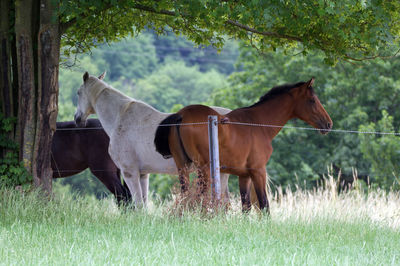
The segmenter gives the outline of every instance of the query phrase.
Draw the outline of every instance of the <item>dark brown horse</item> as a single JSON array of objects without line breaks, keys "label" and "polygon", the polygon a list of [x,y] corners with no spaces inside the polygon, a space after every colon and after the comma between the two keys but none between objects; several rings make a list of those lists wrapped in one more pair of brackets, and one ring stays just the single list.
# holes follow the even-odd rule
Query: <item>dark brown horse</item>
[{"label": "dark brown horse", "polygon": [[89,119],[85,127],[81,128],[75,126],[75,121],[61,122],[57,122],[57,129],[54,135],[52,143],[52,159],[51,163],[53,171],[53,178],[59,178],[71,176],[79,173],[88,168],[90,169],[91,173],[99,179],[116,198],[118,203],[131,201],[131,195],[127,186],[121,184],[120,174],[118,169],[108,154],[109,138],[102,128],[101,123],[96,119]]},{"label": "dark brown horse", "polygon": [[[266,193],[266,165],[273,151],[271,141],[291,118],[299,118],[314,127],[320,129],[321,134],[325,134],[332,128],[332,120],[321,104],[312,87],[314,79],[309,80],[311,81],[274,87],[257,102],[251,106],[234,110],[224,116],[219,114],[207,106],[199,105],[193,105],[183,108],[179,112],[168,117],[159,124],[179,124],[205,122],[209,115],[216,115],[221,122],[218,126],[221,172],[228,173],[239,176],[239,185],[243,211],[247,211],[251,208],[250,199],[250,186],[253,182],[261,211],[265,208],[269,213],[269,205]],[[199,170],[203,185],[202,192],[207,191],[210,183],[208,138],[207,126],[201,125],[182,125],[178,126],[158,126],[155,141],[156,148],[164,157],[173,156],[179,171],[182,183],[186,183],[188,179],[187,166],[193,162]],[[241,125],[237,123],[246,123],[275,125],[275,127]]]}]

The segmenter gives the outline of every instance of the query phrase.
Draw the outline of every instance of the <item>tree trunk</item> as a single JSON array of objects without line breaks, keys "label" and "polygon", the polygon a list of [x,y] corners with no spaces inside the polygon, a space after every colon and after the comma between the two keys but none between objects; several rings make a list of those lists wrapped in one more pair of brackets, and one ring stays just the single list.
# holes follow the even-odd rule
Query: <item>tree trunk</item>
[{"label": "tree trunk", "polygon": [[35,185],[41,186],[47,191],[51,192],[52,182],[51,153],[51,141],[56,128],[56,123],[58,99],[58,83],[59,63],[60,41],[58,13],[58,1],[48,0],[41,0],[40,7],[40,27],[38,37],[38,92],[36,128],[36,132],[33,163],[33,168],[32,168]]},{"label": "tree trunk", "polygon": [[51,142],[55,129],[57,112],[58,80],[60,41],[58,11],[59,2],[51,0],[15,0],[15,7],[16,54],[18,63],[18,82],[19,100],[17,133],[19,137],[18,141],[20,145],[20,157],[29,173],[32,174],[34,185],[51,194],[52,184],[51,153]]},{"label": "tree trunk", "polygon": [[36,110],[35,105],[36,101],[34,60],[33,57],[34,50],[32,40],[34,39],[32,29],[34,26],[32,24],[33,0],[15,0],[15,21],[16,43],[16,47],[18,70],[18,86],[19,90],[18,100],[19,104],[18,109],[17,138],[20,145],[20,149],[19,153],[20,159],[29,173],[32,173],[32,165],[35,136],[36,122]]},{"label": "tree trunk", "polygon": [[[11,64],[10,60],[11,56],[11,48],[10,27],[9,23],[10,17],[10,4],[9,0],[5,0],[0,2],[0,20],[1,18],[0,27],[0,59],[1,57],[0,66],[1,105],[2,111],[5,117],[12,117],[16,114],[14,114],[13,94],[11,83]],[[11,136],[13,136],[13,132],[11,132]]]}]

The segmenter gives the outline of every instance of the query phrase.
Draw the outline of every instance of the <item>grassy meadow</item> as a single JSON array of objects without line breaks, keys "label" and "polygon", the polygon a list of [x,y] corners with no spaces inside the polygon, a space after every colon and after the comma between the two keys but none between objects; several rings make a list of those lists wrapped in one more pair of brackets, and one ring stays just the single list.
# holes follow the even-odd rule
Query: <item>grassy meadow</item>
[{"label": "grassy meadow", "polygon": [[335,187],[328,184],[315,191],[300,191],[284,194],[279,192],[271,196],[271,217],[260,217],[255,211],[246,216],[240,213],[240,201],[236,198],[232,199],[232,206],[228,212],[205,217],[195,211],[188,211],[180,215],[175,214],[173,201],[161,202],[151,202],[147,210],[135,211],[128,209],[119,209],[110,198],[99,200],[81,197],[67,193],[56,194],[50,202],[41,198],[34,192],[24,194],[15,190],[0,188],[0,265],[97,265],[101,264],[120,265],[152,265],[156,264],[177,265],[251,265],[255,264],[280,265],[289,264],[328,265],[400,265],[400,197],[398,193],[370,192],[366,194],[358,190],[338,195],[335,191]]}]

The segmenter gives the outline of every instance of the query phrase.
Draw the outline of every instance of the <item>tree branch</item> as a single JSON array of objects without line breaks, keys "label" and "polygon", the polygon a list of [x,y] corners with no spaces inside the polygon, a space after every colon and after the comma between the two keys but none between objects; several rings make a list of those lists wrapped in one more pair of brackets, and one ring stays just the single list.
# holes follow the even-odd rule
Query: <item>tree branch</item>
[{"label": "tree branch", "polygon": [[135,4],[133,7],[136,9],[153,13],[158,14],[172,16],[177,16],[177,13],[173,11],[165,10],[156,10],[153,8],[146,6],[138,4]]},{"label": "tree branch", "polygon": [[[70,27],[74,25],[77,21],[77,16],[73,17],[75,18],[70,19],[70,20],[60,24],[59,28],[60,36],[65,33],[66,30]],[[103,9],[98,11],[98,12],[102,12],[107,10],[108,9],[112,7],[112,5],[111,4],[107,4]],[[81,18],[85,18],[89,16],[88,14],[84,15],[81,15]]]},{"label": "tree branch", "polygon": [[[225,22],[230,25],[244,30],[250,32],[265,36],[277,38],[290,40],[294,41],[303,42],[301,38],[294,36],[272,32],[267,32],[259,31],[253,28],[230,19]],[[156,14],[171,16],[175,16],[179,15],[174,11],[166,10],[157,10],[151,7],[145,6],[146,5],[135,4],[132,8],[136,9]],[[71,19],[71,20],[61,24],[60,27],[60,32],[63,33],[77,21],[76,17]],[[108,10],[112,6],[108,5],[102,11]],[[183,17],[187,17],[188,15],[182,14]]]},{"label": "tree branch", "polygon": [[353,57],[347,54],[344,55],[344,58],[350,60],[354,61],[358,61],[373,60],[378,58],[383,59],[390,59],[396,57],[400,52],[400,48],[395,54],[388,56],[376,55],[368,57],[356,58]]},{"label": "tree branch", "polygon": [[292,40],[300,42],[303,42],[301,38],[294,36],[287,35],[283,34],[279,34],[274,32],[265,32],[259,31],[246,25],[239,23],[239,22],[228,19],[226,22],[226,23],[231,25],[245,30],[251,32],[261,35],[266,36],[277,38]]},{"label": "tree branch", "polygon": [[69,27],[70,27],[75,24],[77,20],[76,17],[75,17],[70,20],[66,22],[62,23],[60,23],[59,30],[61,36]]}]

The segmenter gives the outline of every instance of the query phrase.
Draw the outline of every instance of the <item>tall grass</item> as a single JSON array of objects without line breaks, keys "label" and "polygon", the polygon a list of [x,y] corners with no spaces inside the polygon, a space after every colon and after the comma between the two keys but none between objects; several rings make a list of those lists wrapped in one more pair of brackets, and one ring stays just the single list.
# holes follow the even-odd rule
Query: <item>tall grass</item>
[{"label": "tall grass", "polygon": [[118,209],[111,199],[96,200],[68,194],[58,194],[50,201],[44,199],[36,192],[24,194],[14,190],[0,188],[0,265],[53,265],[144,264],[148,265],[159,264],[196,264],[269,264],[273,265],[292,264],[327,264],[360,265],[371,264],[396,265],[400,263],[400,195],[394,192],[372,191],[365,193],[357,190],[338,195],[333,181],[328,179],[322,187],[313,191],[278,192],[271,198],[271,217],[263,217],[254,212],[247,215],[241,215],[239,199],[232,199],[232,210],[205,219],[200,213],[193,211],[186,212],[181,215],[173,215],[174,202],[152,203],[146,211],[133,211],[129,209]]}]

